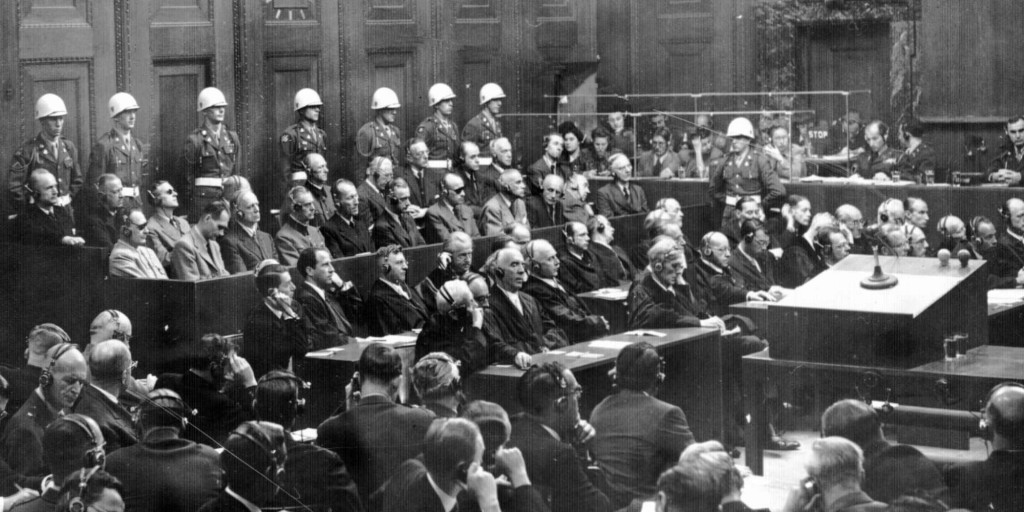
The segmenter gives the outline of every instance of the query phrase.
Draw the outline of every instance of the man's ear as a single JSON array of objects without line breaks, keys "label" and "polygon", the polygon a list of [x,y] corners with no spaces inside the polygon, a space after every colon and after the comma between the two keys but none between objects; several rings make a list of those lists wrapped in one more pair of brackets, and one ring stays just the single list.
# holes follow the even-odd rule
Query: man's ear
[{"label": "man's ear", "polygon": [[655,497],[655,508],[656,512],[665,512],[667,509],[667,497],[663,491],[659,491]]}]

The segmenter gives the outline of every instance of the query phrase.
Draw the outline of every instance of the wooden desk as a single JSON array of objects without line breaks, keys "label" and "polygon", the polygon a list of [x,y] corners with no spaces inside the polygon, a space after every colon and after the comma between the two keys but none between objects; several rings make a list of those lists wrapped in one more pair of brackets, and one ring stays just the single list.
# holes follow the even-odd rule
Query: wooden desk
[{"label": "wooden desk", "polygon": [[770,382],[781,388],[786,385],[785,379],[796,379],[803,375],[816,385],[820,383],[840,392],[839,398],[863,398],[917,406],[966,411],[977,413],[981,408],[989,390],[998,383],[1008,381],[1024,381],[1024,348],[987,345],[971,349],[966,356],[950,361],[940,360],[907,369],[856,366],[772,359],[767,350],[743,357],[744,391],[751,404],[751,424],[746,433],[746,463],[756,475],[763,474],[763,448],[767,440],[768,411],[766,391]]},{"label": "wooden desk", "polygon": [[617,333],[624,332],[627,328],[627,305],[625,295],[628,291],[630,284],[625,284],[617,287],[597,290],[580,294],[576,297],[585,304],[592,314],[603,316],[608,321],[611,333]]},{"label": "wooden desk", "polygon": [[[667,402],[680,406],[686,415],[691,429],[698,440],[721,439],[723,432],[723,406],[721,372],[721,354],[718,332],[712,329],[694,328],[678,329],[650,329],[665,334],[665,337],[627,335],[622,334],[607,336],[601,340],[579,343],[553,353],[533,355],[534,363],[557,361],[571,370],[585,391],[580,404],[581,417],[588,418],[592,409],[614,390],[608,372],[613,367],[620,347],[602,348],[600,341],[649,342],[664,356],[666,378],[657,397]],[[466,381],[466,390],[470,399],[483,399],[501,404],[510,415],[520,410],[516,394],[516,385],[523,371],[507,365],[493,365],[471,376]]]}]

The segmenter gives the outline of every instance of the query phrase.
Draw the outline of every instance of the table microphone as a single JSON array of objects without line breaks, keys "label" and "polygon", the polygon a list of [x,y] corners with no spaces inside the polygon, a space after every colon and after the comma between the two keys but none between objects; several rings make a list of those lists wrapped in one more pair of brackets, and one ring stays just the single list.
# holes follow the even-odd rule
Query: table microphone
[{"label": "table microphone", "polygon": [[966,249],[962,249],[958,251],[957,256],[961,264],[961,268],[967,268],[968,264],[971,257],[970,253]]},{"label": "table microphone", "polygon": [[894,287],[898,284],[898,280],[894,275],[886,274],[881,268],[879,260],[879,246],[884,244],[896,257],[898,261],[899,257],[895,250],[884,240],[881,232],[878,226],[875,226],[865,234],[874,240],[878,244],[872,244],[875,263],[873,274],[861,280],[860,285],[864,289],[877,290],[886,289]]},{"label": "table microphone", "polygon": [[949,261],[951,257],[951,253],[948,249],[942,248],[937,253],[937,257],[939,261],[941,267],[949,267]]}]

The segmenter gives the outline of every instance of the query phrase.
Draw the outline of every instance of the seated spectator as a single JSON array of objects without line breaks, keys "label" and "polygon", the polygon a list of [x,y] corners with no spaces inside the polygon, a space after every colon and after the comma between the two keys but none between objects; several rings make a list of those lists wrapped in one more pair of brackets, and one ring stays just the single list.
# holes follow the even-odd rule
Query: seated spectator
[{"label": "seated spectator", "polygon": [[1024,200],[1016,198],[1010,198],[1003,204],[999,210],[1004,222],[1005,231],[999,236],[998,241],[991,251],[989,274],[995,278],[989,283],[997,288],[1015,288],[1024,284],[1024,273],[1022,269],[1024,265],[1024,224]]},{"label": "seated spectator", "polygon": [[991,439],[991,451],[986,460],[958,464],[948,467],[945,472],[945,480],[951,490],[952,505],[974,510],[1021,510],[1024,506],[1024,483],[1020,478],[1024,452],[1024,390],[1017,383],[1003,383],[990,390],[983,412],[984,434]]},{"label": "seated spectator", "polygon": [[617,391],[600,402],[591,413],[590,422],[598,433],[591,443],[591,450],[606,479],[609,498],[614,508],[626,507],[634,498],[643,498],[655,494],[657,477],[665,470],[675,465],[683,450],[695,441],[683,412],[679,407],[658,400],[655,396],[665,377],[664,363],[655,349],[645,341],[625,346],[617,356],[613,377]]},{"label": "seated spectator", "polygon": [[641,153],[637,159],[637,177],[651,177],[670,178],[679,177],[683,165],[678,155],[671,149],[673,145],[673,139],[671,131],[666,128],[657,128],[650,139],[651,150]]},{"label": "seated spectator", "polygon": [[249,310],[243,330],[243,339],[245,343],[245,353],[255,375],[262,375],[274,369],[301,368],[306,352],[311,350],[311,323],[300,303],[294,299],[295,286],[288,268],[280,264],[268,263],[258,269],[254,276],[255,288],[263,300]]},{"label": "seated spectator", "polygon": [[891,172],[896,166],[901,154],[899,150],[887,146],[888,126],[883,122],[876,120],[869,123],[864,130],[864,137],[868,146],[865,151],[859,154],[856,159],[855,166],[856,171],[850,178],[856,178],[880,180],[891,180]]},{"label": "seated spectator", "polygon": [[924,231],[928,229],[929,213],[928,205],[923,199],[916,197],[909,197],[904,201],[906,209],[905,215],[907,223],[915,226]]},{"label": "seated spectator", "polygon": [[631,282],[637,273],[624,249],[617,245],[613,245],[615,230],[607,218],[601,215],[591,217],[586,224],[590,239],[589,250],[600,277],[602,288],[619,286],[626,282]]},{"label": "seated spectator", "polygon": [[1024,154],[1024,116],[1017,115],[1008,119],[1004,126],[1006,141],[999,149],[999,154],[989,164],[986,170],[986,181],[1004,183],[1010,186],[1020,186],[1024,169],[1024,162],[1020,155]]},{"label": "seated spectator", "polygon": [[431,315],[437,311],[433,299],[443,284],[452,280],[465,280],[472,274],[470,270],[473,254],[473,240],[465,232],[455,232],[443,243],[442,252],[438,257],[438,265],[417,285],[416,290]]},{"label": "seated spectator", "polygon": [[810,227],[812,216],[811,203],[806,197],[795,194],[790,194],[782,208],[780,217],[774,219],[766,224],[769,234],[773,240],[778,240],[778,247],[784,251],[802,237]]},{"label": "seated spectator", "polygon": [[221,486],[222,473],[217,452],[212,448],[180,438],[192,411],[175,392],[168,389],[158,389],[149,394],[139,411],[140,442],[133,446],[118,450],[107,457],[106,470],[123,483],[123,497],[127,511],[144,510],[155,512],[184,512],[196,510],[204,503],[215,497]]},{"label": "seated spectator", "polygon": [[337,274],[332,263],[330,253],[325,248],[307,248],[301,252],[296,268],[303,277],[302,283],[295,294],[295,298],[300,304],[309,321],[310,346],[314,351],[347,344],[355,339],[353,323],[361,319],[363,312],[363,303],[358,291],[351,281],[346,282]]},{"label": "seated spectator", "polygon": [[532,234],[528,225],[522,224],[517,222],[509,225],[505,229],[503,233],[509,237],[511,242],[515,244],[517,248],[521,248],[532,239]]},{"label": "seated spectator", "polygon": [[[325,224],[326,220],[333,216],[335,212],[334,204],[327,183],[329,170],[325,158],[317,153],[307,153],[303,158],[304,167],[308,170],[307,179],[300,184],[312,195],[315,213],[313,218],[308,224],[320,228]],[[284,217],[294,210],[291,195],[286,195],[285,200],[281,208],[282,226],[285,221]]]},{"label": "seated spectator", "polygon": [[473,211],[466,203],[466,185],[462,178],[455,174],[447,173],[441,180],[439,194],[439,200],[427,209],[424,231],[424,237],[427,243],[440,243],[445,241],[454,233],[459,232],[464,233],[472,237],[480,237]]},{"label": "seated spectator", "polygon": [[389,157],[377,156],[370,159],[364,182],[360,183],[357,189],[359,200],[359,213],[365,225],[372,227],[375,220],[383,214],[387,207],[387,201],[382,194],[384,187],[392,181],[394,174],[392,161]]},{"label": "seated spectator", "polygon": [[752,509],[742,501],[743,475],[734,462],[732,457],[728,455],[721,443],[713,440],[700,443],[695,443],[688,446],[680,456],[680,465],[700,464],[706,464],[711,468],[718,468],[721,478],[721,488],[724,494],[721,503],[721,512],[770,512],[768,508],[760,509]]},{"label": "seated spectator", "polygon": [[64,414],[71,413],[83,387],[87,383],[88,367],[85,358],[75,345],[62,343],[52,346],[47,353],[47,363],[40,375],[38,387],[8,422],[0,442],[2,453],[0,460],[6,461],[17,474],[29,477],[43,476],[47,472],[42,441],[44,430],[52,421]]},{"label": "seated spectator", "polygon": [[[482,183],[485,179],[481,168],[482,164],[480,160],[480,146],[473,142],[463,140],[460,144],[460,149],[453,162],[453,173],[462,179],[465,186],[465,203],[473,212],[474,218],[478,218],[482,209],[483,204],[493,195],[493,182],[489,185]],[[494,180],[490,173],[486,173],[489,180]]]},{"label": "seated spectator", "polygon": [[[91,418],[78,414],[68,414],[54,418],[42,433],[41,439],[42,457],[50,474],[43,481],[47,483],[43,488],[43,492],[11,508],[20,512],[50,512],[55,510],[60,500],[60,489],[78,472],[90,472],[102,468],[106,454],[104,450],[104,438],[99,428]],[[8,502],[5,497],[4,504],[7,509]]]},{"label": "seated spectator", "polygon": [[539,228],[564,225],[565,221],[565,216],[561,202],[565,181],[559,174],[549,174],[544,179],[541,186],[541,193],[537,195],[532,195],[526,198],[526,203],[529,223],[532,228]]},{"label": "seated spectator", "polygon": [[895,198],[888,198],[880,204],[877,210],[877,223],[882,224],[889,223],[901,225],[906,222],[906,212],[903,201]]},{"label": "seated spectator", "polygon": [[840,224],[840,229],[848,234],[851,245],[851,254],[856,254],[869,255],[873,253],[871,245],[864,234],[864,224],[863,217],[859,209],[849,204],[845,204],[838,207],[835,212],[835,216]]},{"label": "seated spectator", "polygon": [[683,463],[678,464],[662,473],[656,484],[657,491],[654,510],[658,512],[713,512],[721,510],[734,510],[724,508],[723,500],[727,497],[732,477],[725,454],[704,453],[689,458]]},{"label": "seated spectator", "polygon": [[775,295],[778,288],[777,283],[778,262],[773,254],[768,251],[771,241],[762,222],[758,220],[745,220],[742,224],[740,230],[740,242],[730,257],[728,267],[738,283],[749,291],[769,290]]},{"label": "seated spectator", "polygon": [[568,336],[569,344],[597,338],[609,332],[609,324],[604,317],[591,314],[588,308],[563,286],[559,279],[560,261],[554,247],[545,240],[536,240],[528,243],[522,251],[526,258],[525,264],[529,267],[530,277],[523,286],[522,291],[530,295],[544,312],[544,317],[549,318]]},{"label": "seated spectator", "polygon": [[589,178],[596,176],[610,176],[611,172],[608,166],[608,159],[609,155],[615,152],[622,152],[612,147],[612,136],[609,129],[602,125],[600,125],[591,132],[591,140],[593,144],[591,150],[591,157],[596,163],[597,168],[592,171],[588,171],[585,175]]},{"label": "seated spectator", "polygon": [[[507,137],[499,137],[492,140],[488,145],[492,156],[492,162],[488,165],[481,164],[480,176],[481,180],[481,194],[480,201],[485,204],[501,190],[500,182],[500,176],[507,170],[513,168],[513,160],[512,147],[511,143]],[[482,214],[477,214],[478,219]]]},{"label": "seated spectator", "polygon": [[498,193],[486,202],[483,207],[479,219],[479,232],[484,236],[490,236],[502,233],[508,226],[518,223],[530,228],[526,205],[524,199],[527,190],[522,175],[516,169],[507,169],[500,175]]},{"label": "seated spectator", "polygon": [[601,288],[602,282],[593,257],[589,251],[590,239],[587,228],[584,224],[576,222],[568,222],[563,228],[562,234],[565,238],[567,252],[559,257],[562,267],[561,276],[567,290],[572,294],[578,294],[583,293]]},{"label": "seated spectator", "polygon": [[[651,247],[655,238],[661,235],[673,237],[677,231],[680,237],[682,234],[674,220],[673,216],[662,209],[658,208],[649,212],[644,221],[644,232],[647,236],[641,239],[637,246],[631,249],[631,260],[635,267],[641,270],[648,266],[647,252]],[[672,233],[666,232],[671,227],[676,228]]]},{"label": "seated spectator", "polygon": [[997,243],[997,230],[993,222],[985,216],[976,216],[971,220],[970,244],[973,253],[979,255],[981,259],[991,259],[992,252]]},{"label": "seated spectator", "polygon": [[187,235],[180,238],[175,244],[171,254],[172,275],[176,279],[192,281],[229,275],[224,265],[219,244],[216,239],[226,231],[230,218],[227,204],[221,201],[212,201],[204,207],[202,215]]},{"label": "seated spectator", "polygon": [[530,355],[568,345],[566,334],[550,320],[542,316],[539,306],[532,296],[520,292],[528,276],[524,267],[524,259],[520,251],[515,249],[502,249],[497,252],[492,276],[499,293],[492,294],[490,301],[491,306],[484,313],[484,332],[487,338],[491,361],[503,364],[513,363],[520,369],[526,369],[532,362]]},{"label": "seated spectator", "polygon": [[[784,511],[793,512],[804,510],[816,503],[821,510],[866,512],[886,510],[887,504],[875,500],[861,489],[861,484],[864,477],[863,456],[861,449],[853,442],[844,438],[832,436],[814,440],[811,444],[811,451],[804,465],[808,478],[790,491]],[[809,492],[806,483],[812,484],[814,490]]]},{"label": "seated spectator", "polygon": [[288,196],[291,201],[292,210],[283,216],[282,225],[275,236],[274,242],[280,262],[287,266],[293,266],[297,263],[298,257],[302,250],[309,247],[317,248],[325,247],[325,241],[319,227],[313,224],[316,214],[316,203],[312,194],[305,187],[297,186],[288,191]]},{"label": "seated spectator", "polygon": [[314,512],[341,511],[357,512],[362,510],[358,491],[343,462],[334,452],[310,443],[301,443],[294,440],[292,432],[296,417],[304,406],[305,400],[300,397],[300,391],[307,385],[293,373],[281,370],[274,370],[261,377],[257,386],[253,408],[256,416],[262,421],[282,426],[285,434],[284,443],[288,454],[279,483],[283,487],[272,500],[273,504],[284,509],[298,508]]},{"label": "seated spectator", "polygon": [[133,361],[128,346],[122,341],[112,339],[95,344],[92,349],[85,352],[90,375],[88,384],[84,386],[73,408],[74,412],[87,416],[95,420],[102,432],[108,449],[112,452],[120,448],[135,445],[139,440],[132,414],[118,398],[126,391],[128,381],[132,380],[130,372]]},{"label": "seated spectator", "polygon": [[112,277],[158,279],[167,279],[168,275],[156,253],[146,245],[150,235],[147,218],[140,210],[131,210],[125,218],[120,227],[120,237],[111,250],[109,265],[109,272]]},{"label": "seated spectator", "polygon": [[[251,365],[239,355],[235,344],[218,334],[207,334],[200,339],[198,355],[189,360],[189,369],[182,377],[180,383],[180,394],[187,404],[195,409],[195,417],[191,422],[194,426],[186,429],[184,437],[195,442],[217,447],[226,439],[228,434],[243,422],[253,418],[252,399],[257,383]],[[163,376],[156,388],[165,384]]]},{"label": "seated spectator", "polygon": [[381,192],[387,200],[385,211],[375,220],[373,231],[373,243],[379,249],[389,245],[397,245],[402,248],[419,246],[426,244],[412,215],[413,206],[410,202],[410,189],[408,184],[403,178],[397,178],[387,184]]},{"label": "seated spectator", "polygon": [[819,231],[826,226],[834,226],[836,220],[829,213],[824,212],[815,215],[808,228],[789,246],[783,252],[780,265],[781,269],[780,284],[787,288],[795,288],[800,286],[828,268],[824,252],[824,247],[818,238]]},{"label": "seated spectator", "polygon": [[675,224],[682,228],[683,217],[685,216],[679,203],[675,198],[669,197],[665,197],[657,201],[655,208],[662,210],[670,216],[668,222]]},{"label": "seated spectator", "polygon": [[769,129],[771,141],[769,145],[765,146],[764,152],[769,158],[769,164],[781,179],[798,179],[806,175],[804,161],[805,149],[791,141],[789,130],[784,126],[779,125]]},{"label": "seated spectator", "polygon": [[373,252],[374,246],[368,226],[363,219],[358,191],[354,184],[348,180],[338,179],[332,188],[332,195],[337,213],[327,219],[325,225],[321,227],[321,232],[325,239],[325,243],[333,258],[339,258]]},{"label": "seated spectator", "polygon": [[606,185],[597,191],[596,208],[597,213],[609,217],[647,212],[648,208],[646,196],[642,188],[630,182],[630,178],[632,174],[632,166],[627,155],[620,153],[616,153],[609,156],[609,167],[613,177],[613,182]]},{"label": "seated spectator", "polygon": [[222,199],[233,205],[244,192],[253,192],[251,185],[248,180],[243,176],[236,174],[223,179],[223,194]]},{"label": "seated spectator", "polygon": [[426,210],[437,198],[438,192],[438,186],[443,170],[433,166],[431,162],[430,151],[426,142],[421,137],[414,137],[407,140],[406,145],[406,165],[395,169],[395,179],[404,179],[410,190],[410,206],[405,209],[417,222],[425,216]]},{"label": "seated spectator", "polygon": [[383,489],[383,500],[382,511],[387,512],[431,512],[457,509],[459,496],[465,491],[472,495],[482,512],[500,512],[495,477],[481,467],[484,445],[482,437],[476,425],[469,420],[453,418],[435,421],[425,434],[422,460],[416,458],[405,461],[397,469]]},{"label": "seated spectator", "polygon": [[412,385],[424,408],[428,409],[439,418],[454,418],[458,416],[465,399],[462,390],[459,362],[445,352],[432,352],[419,359],[412,369]]},{"label": "seated spectator", "polygon": [[910,249],[910,243],[907,234],[902,225],[891,223],[887,223],[881,225],[878,229],[878,237],[881,242],[880,254],[890,256],[895,256],[904,257],[908,256]]},{"label": "seated spectator", "polygon": [[60,344],[70,344],[70,337],[61,327],[51,323],[43,323],[32,328],[26,337],[25,366],[21,368],[0,364],[0,375],[8,381],[8,395],[7,411],[18,411],[34,392],[39,384],[39,377],[48,362],[47,352],[54,346]]},{"label": "seated spectator", "polygon": [[564,179],[568,180],[572,175],[585,175],[589,172],[594,172],[597,168],[597,164],[590,152],[583,150],[584,134],[574,121],[565,121],[558,125],[558,131],[563,139],[563,151],[558,165],[564,174]]},{"label": "seated spectator", "polygon": [[586,201],[590,193],[589,183],[585,174],[575,174],[565,181],[563,188],[563,197],[561,201],[565,222],[572,221],[586,223],[594,216],[594,211],[592,205]]},{"label": "seated spectator", "polygon": [[725,154],[715,143],[715,137],[711,130],[702,125],[698,127],[696,132],[687,140],[692,147],[692,158],[687,162],[683,177],[688,178],[709,179],[712,167],[717,166]]},{"label": "seated spectator", "polygon": [[324,421],[318,428],[317,444],[338,454],[354,479],[363,502],[388,479],[403,462],[422,452],[424,437],[435,415],[427,409],[409,408],[395,403],[403,373],[401,358],[395,350],[385,345],[374,343],[366,347],[360,357],[353,380],[352,398],[356,403],[347,410]]},{"label": "seated spectator", "polygon": [[747,301],[765,301],[774,302],[775,296],[766,289],[758,290],[750,290],[739,282],[733,275],[729,265],[732,256],[728,238],[720,232],[712,231],[703,237],[700,244],[701,259],[697,262],[694,274],[694,286],[708,305],[711,312],[719,317],[728,314],[730,305]]},{"label": "seated spectator", "polygon": [[734,248],[740,243],[741,239],[739,232],[742,223],[746,220],[758,220],[765,223],[765,215],[761,206],[760,200],[755,196],[743,196],[737,202],[733,216],[726,224],[724,221],[720,232],[725,235],[729,240],[730,245]]},{"label": "seated spectator", "polygon": [[914,257],[926,257],[929,253],[929,246],[925,232],[917,226],[908,222],[903,227],[910,249],[907,256]]},{"label": "seated spectator", "polygon": [[860,400],[846,399],[837,402],[826,409],[821,418],[821,432],[824,437],[840,436],[856,443],[863,450],[864,478],[861,486],[864,492],[876,500],[889,503],[899,496],[917,491],[924,491],[945,494],[945,484],[936,466],[917,449],[908,445],[900,445],[889,442],[883,434],[881,419],[871,405]]},{"label": "seated spectator", "polygon": [[593,427],[580,418],[578,402],[583,390],[571,371],[556,363],[549,362],[529,368],[519,379],[517,386],[518,401],[524,411],[512,418],[509,446],[520,448],[530,480],[537,482],[538,491],[547,498],[552,512],[571,512],[579,510],[602,512],[613,510],[608,499],[588,478],[584,465],[577,456],[576,447],[591,441],[595,434]]},{"label": "seated spectator", "polygon": [[428,318],[427,310],[419,295],[410,288],[406,281],[409,265],[399,245],[386,245],[379,248],[376,254],[376,262],[381,276],[372,285],[367,303],[367,321],[371,334],[376,335],[396,334],[423,327]]},{"label": "seated spectator", "polygon": [[233,217],[225,233],[219,240],[226,269],[231,275],[254,270],[259,263],[267,259],[278,259],[278,254],[271,235],[258,229],[261,218],[260,205],[255,194],[250,191],[242,191],[232,203]]},{"label": "seated spectator", "polygon": [[264,421],[250,421],[242,424],[232,431],[224,443],[224,450],[219,458],[224,471],[224,487],[215,497],[200,508],[198,512],[223,512],[264,509],[274,503],[286,473],[286,466],[289,455],[286,444],[288,435],[280,425]]},{"label": "seated spectator", "polygon": [[982,259],[979,254],[975,253],[971,245],[968,240],[968,233],[966,224],[958,217],[954,215],[947,215],[940,218],[937,224],[937,231],[941,237],[939,243],[938,250],[944,249],[949,250],[954,259],[960,250],[967,250],[972,259]]},{"label": "seated spectator", "polygon": [[46,510],[53,510],[57,512],[75,512],[79,510],[90,510],[110,512],[124,512],[125,504],[122,498],[123,489],[120,481],[98,467],[87,470],[81,470],[70,478],[61,488],[59,497],[55,508]]},{"label": "seated spectator", "polygon": [[25,186],[29,189],[33,205],[27,205],[15,219],[13,229],[15,241],[23,245],[80,246],[85,245],[85,239],[76,235],[74,221],[70,209],[61,204],[60,193],[56,179],[48,170],[40,168],[31,171]]},{"label": "seated spectator", "polygon": [[533,196],[541,196],[543,189],[543,181],[550,175],[558,175],[564,179],[571,174],[562,169],[560,164],[564,146],[564,140],[561,134],[554,132],[546,134],[543,139],[544,147],[544,152],[538,160],[529,165],[525,173],[528,195]]},{"label": "seated spectator", "polygon": [[121,210],[123,203],[121,179],[113,174],[102,174],[97,178],[94,189],[85,189],[76,195],[74,203],[77,232],[85,239],[87,246],[111,249],[119,238]]},{"label": "seated spectator", "polygon": [[159,257],[165,268],[170,268],[171,264],[170,257],[176,242],[190,233],[191,228],[186,218],[174,215],[174,210],[179,207],[178,194],[170,183],[164,180],[158,180],[149,187],[146,196],[147,203],[153,208],[153,212],[148,221],[148,226],[152,236],[150,244]]},{"label": "seated spectator", "polygon": [[[484,313],[483,306],[477,303],[469,285],[460,280],[452,280],[443,284],[434,297],[436,308],[430,320],[419,334],[416,342],[415,355],[418,360],[433,352],[443,352],[458,360],[464,374],[468,375],[487,366],[488,362],[488,346],[483,330]],[[483,293],[488,293],[486,281],[478,276],[475,282],[476,286],[483,287]]]}]

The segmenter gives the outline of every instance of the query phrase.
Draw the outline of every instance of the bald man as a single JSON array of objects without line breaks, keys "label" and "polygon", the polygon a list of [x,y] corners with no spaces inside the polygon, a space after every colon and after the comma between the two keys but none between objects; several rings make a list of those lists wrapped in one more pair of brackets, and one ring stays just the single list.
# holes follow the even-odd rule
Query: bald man
[{"label": "bald man", "polygon": [[26,205],[23,211],[15,218],[13,227],[14,233],[13,241],[25,245],[57,245],[80,246],[85,244],[85,239],[76,235],[74,221],[70,208],[62,204],[57,180],[47,169],[32,169],[25,186],[32,192],[33,204]]},{"label": "bald man", "polygon": [[60,415],[70,412],[87,382],[88,366],[82,353],[73,345],[62,343],[52,347],[47,353],[47,361],[43,372],[51,377],[45,379],[41,378],[39,386],[20,409],[11,417],[0,441],[2,459],[8,462],[16,473],[26,476],[43,476],[49,472],[43,460],[41,441],[45,427]]},{"label": "bald man", "polygon": [[325,243],[333,258],[339,258],[374,252],[375,248],[368,227],[361,214],[358,190],[353,182],[343,179],[338,179],[332,188],[332,195],[336,210],[335,214],[327,220],[321,231],[325,239]]},{"label": "bald man", "polygon": [[699,295],[703,296],[713,314],[720,316],[727,314],[730,305],[746,301],[765,301],[774,302],[775,298],[768,290],[749,291],[733,275],[730,269],[731,250],[729,240],[723,233],[712,231],[703,237],[700,247],[700,258],[697,263],[694,274],[694,285]]},{"label": "bald man", "polygon": [[261,218],[260,204],[255,194],[250,191],[244,191],[238,195],[237,199],[232,203],[232,217],[225,235],[219,239],[222,256],[227,271],[232,274],[254,270],[261,261],[268,259],[278,259],[278,254],[271,235],[258,229]]},{"label": "bald man", "polygon": [[544,177],[539,195],[531,195],[526,200],[528,218],[531,227],[538,228],[563,225],[565,221],[565,216],[562,204],[563,192],[565,181],[562,177],[556,174],[550,174]]},{"label": "bald man", "polygon": [[946,482],[951,487],[952,505],[973,510],[1024,510],[1024,481],[1021,476],[1024,465],[1024,391],[1018,383],[1001,384],[991,391],[983,413],[986,433],[991,437],[991,452],[987,460],[954,465],[946,470]]},{"label": "bald man", "polygon": [[529,242],[523,249],[530,275],[522,290],[533,297],[554,323],[568,335],[570,344],[597,338],[608,333],[610,324],[602,317],[591,313],[584,303],[576,299],[559,280],[559,269],[561,265],[557,251],[548,241],[542,239]]},{"label": "bald man", "polygon": [[81,394],[72,411],[95,419],[100,428],[106,443],[105,448],[111,452],[123,447],[134,445],[139,441],[132,415],[120,400],[121,395],[126,392],[131,377],[132,357],[128,346],[120,340],[112,339],[94,344],[87,354],[87,361],[90,375],[89,384],[83,387]]},{"label": "bald man", "polygon": [[[478,304],[468,284],[461,280],[452,280],[443,284],[429,300],[434,307],[431,319],[419,334],[416,342],[415,353],[416,361],[432,352],[444,352],[459,362],[464,377],[487,366],[488,362],[488,345],[483,331],[484,313],[482,305]],[[424,297],[424,302],[428,302],[428,298]]]},{"label": "bald man", "polygon": [[526,194],[526,184],[520,172],[514,169],[509,169],[503,172],[499,180],[500,192],[486,202],[482,210],[479,220],[479,231],[484,236],[489,236],[501,234],[505,228],[517,222],[530,227],[524,198]]},{"label": "bald man", "polygon": [[425,225],[423,229],[423,235],[427,243],[441,243],[448,239],[452,233],[461,232],[473,237],[480,235],[472,209],[466,203],[466,184],[460,176],[454,173],[447,173],[441,180],[440,196],[438,201],[427,209]]}]

